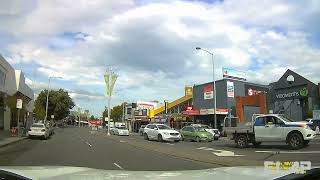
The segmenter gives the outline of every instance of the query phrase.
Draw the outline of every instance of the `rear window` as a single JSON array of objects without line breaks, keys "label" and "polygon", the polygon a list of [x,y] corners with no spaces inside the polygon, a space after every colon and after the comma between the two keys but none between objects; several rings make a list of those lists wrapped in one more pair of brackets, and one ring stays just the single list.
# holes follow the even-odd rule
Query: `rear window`
[{"label": "rear window", "polygon": [[204,132],[206,130],[202,127],[195,127],[195,130],[200,132]]},{"label": "rear window", "polygon": [[33,124],[32,127],[41,128],[43,128],[45,126],[41,124]]}]

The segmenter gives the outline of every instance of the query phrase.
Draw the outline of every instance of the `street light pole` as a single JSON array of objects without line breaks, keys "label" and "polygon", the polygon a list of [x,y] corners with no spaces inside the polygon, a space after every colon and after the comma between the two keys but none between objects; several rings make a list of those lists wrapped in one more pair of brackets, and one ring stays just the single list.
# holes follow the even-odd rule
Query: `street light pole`
[{"label": "street light pole", "polygon": [[206,52],[211,55],[212,64],[213,78],[213,84],[214,100],[214,128],[217,128],[217,122],[216,107],[216,101],[217,103],[216,98],[217,100],[216,95],[216,90],[217,92],[216,87],[215,77],[214,60],[214,56],[213,52],[211,52],[208,50],[198,47],[196,47],[196,50],[201,50]]},{"label": "street light pole", "polygon": [[46,123],[48,114],[48,102],[49,98],[50,84],[51,78],[61,79],[61,77],[56,77],[50,76],[48,79],[48,86],[47,90],[46,105],[46,112],[44,121],[44,125]]}]

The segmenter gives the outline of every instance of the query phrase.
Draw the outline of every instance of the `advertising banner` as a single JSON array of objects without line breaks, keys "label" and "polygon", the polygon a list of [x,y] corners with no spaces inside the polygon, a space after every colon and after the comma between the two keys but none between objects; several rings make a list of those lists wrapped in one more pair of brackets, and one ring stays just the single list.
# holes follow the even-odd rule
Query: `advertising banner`
[{"label": "advertising banner", "polygon": [[214,96],[213,91],[214,91],[213,84],[207,84],[209,85],[205,85],[204,88],[204,99],[213,99]]},{"label": "advertising banner", "polygon": [[233,98],[234,96],[234,82],[227,81],[227,97],[229,97]]},{"label": "advertising banner", "polygon": [[232,69],[223,67],[222,69],[223,73],[223,78],[226,79],[232,79],[246,81],[246,74],[245,72]]}]

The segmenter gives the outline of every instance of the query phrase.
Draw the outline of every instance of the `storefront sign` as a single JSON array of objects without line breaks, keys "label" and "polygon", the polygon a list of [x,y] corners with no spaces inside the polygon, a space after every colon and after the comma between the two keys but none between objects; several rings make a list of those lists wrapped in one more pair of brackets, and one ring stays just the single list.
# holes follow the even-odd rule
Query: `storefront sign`
[{"label": "storefront sign", "polygon": [[247,85],[246,83],[245,88],[245,96],[254,96],[262,93],[266,93],[270,90],[266,87],[257,86],[251,85]]},{"label": "storefront sign", "polygon": [[[205,115],[214,114],[214,109],[200,109],[200,115]],[[228,114],[229,110],[228,112],[228,109],[222,108],[217,108],[216,113],[217,114]]]},{"label": "storefront sign", "polygon": [[16,108],[18,109],[22,109],[22,99],[17,99]]},{"label": "storefront sign", "polygon": [[227,96],[233,98],[234,96],[234,82],[227,81]]},{"label": "storefront sign", "polygon": [[232,69],[223,67],[222,69],[223,73],[223,78],[226,79],[233,79],[246,81],[246,74],[245,72]]},{"label": "storefront sign", "polygon": [[213,99],[214,95],[213,93],[214,89],[213,84],[207,84],[209,85],[205,85],[204,88],[204,99]]},{"label": "storefront sign", "polygon": [[304,88],[298,88],[286,90],[280,91],[282,92],[278,92],[275,94],[275,98],[278,99],[288,99],[303,98],[308,96],[308,91],[307,87],[302,87]]},{"label": "storefront sign", "polygon": [[186,111],[182,111],[182,114],[185,115],[200,115],[199,110],[190,110]]}]

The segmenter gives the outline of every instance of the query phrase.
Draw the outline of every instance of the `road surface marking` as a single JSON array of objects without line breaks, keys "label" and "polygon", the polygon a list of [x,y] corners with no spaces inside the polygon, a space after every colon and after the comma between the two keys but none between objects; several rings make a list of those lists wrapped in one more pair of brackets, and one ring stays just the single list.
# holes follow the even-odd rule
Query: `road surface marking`
[{"label": "road surface marking", "polygon": [[233,157],[246,156],[244,155],[240,155],[236,154],[232,151],[221,150],[205,147],[201,147],[199,148],[195,148],[199,150],[213,151],[212,153],[215,155],[221,157],[219,156],[224,157]]},{"label": "road surface marking", "polygon": [[281,151],[278,153],[283,154],[310,154],[308,153],[313,154],[319,154],[320,152],[320,151]]},{"label": "road surface marking", "polygon": [[257,153],[265,153],[280,154],[320,154],[320,151],[254,151]]},{"label": "road surface marking", "polygon": [[254,151],[257,153],[274,153],[276,151]]},{"label": "road surface marking", "polygon": [[112,163],[119,168],[119,169],[124,170],[121,166],[116,163]]},{"label": "road surface marking", "polygon": [[200,147],[196,149],[202,150],[203,149],[207,149],[207,147]]},{"label": "road surface marking", "polygon": [[91,147],[93,146],[88,142],[84,142]]},{"label": "road surface marking", "polygon": [[170,143],[165,143],[165,144],[170,145],[175,145]]},{"label": "road surface marking", "polygon": [[211,152],[214,154],[216,154],[214,155],[221,157],[219,156],[224,157],[233,157],[246,156],[244,155],[238,155],[231,151],[228,151],[220,150],[220,152]]},{"label": "road surface marking", "polygon": [[125,143],[127,141],[120,140],[121,143]]}]

